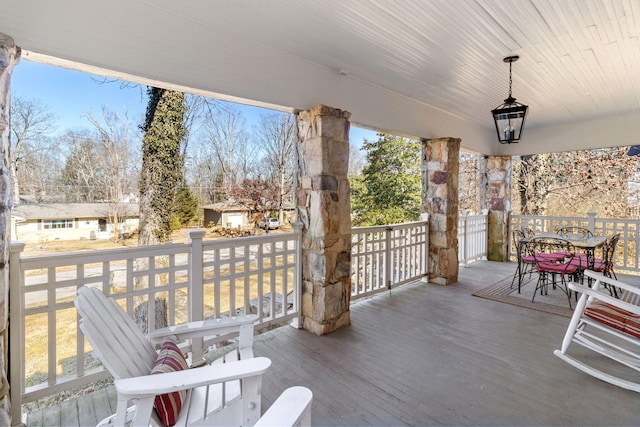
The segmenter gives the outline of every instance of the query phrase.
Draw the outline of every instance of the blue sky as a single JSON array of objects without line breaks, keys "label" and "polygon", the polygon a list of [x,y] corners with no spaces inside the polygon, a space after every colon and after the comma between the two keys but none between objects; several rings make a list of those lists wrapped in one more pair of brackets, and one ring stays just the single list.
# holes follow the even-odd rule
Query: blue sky
[{"label": "blue sky", "polygon": [[[101,115],[102,106],[106,106],[111,110],[119,112],[127,111],[130,118],[136,123],[142,123],[146,107],[145,86],[122,87],[118,82],[99,84],[102,78],[75,71],[22,60],[13,70],[11,88],[13,96],[39,100],[56,115],[56,133],[64,133],[66,130],[91,127],[83,115],[90,113],[98,119]],[[260,115],[271,111],[260,108],[236,104],[241,109],[249,127],[256,123]],[[373,141],[376,137],[375,132],[351,126],[350,140],[360,145],[364,137]]]}]

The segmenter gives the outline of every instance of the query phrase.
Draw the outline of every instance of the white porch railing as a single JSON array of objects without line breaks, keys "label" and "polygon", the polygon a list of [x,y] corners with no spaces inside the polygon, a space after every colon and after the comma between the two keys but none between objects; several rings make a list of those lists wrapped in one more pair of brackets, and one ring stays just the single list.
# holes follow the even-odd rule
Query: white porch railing
[{"label": "white porch railing", "polygon": [[[10,276],[11,296],[11,327],[10,345],[12,418],[21,420],[21,406],[56,393],[83,386],[107,377],[109,373],[90,355],[91,349],[79,330],[73,300],[79,286],[94,286],[116,299],[129,314],[140,321],[144,328],[151,330],[170,324],[247,312],[258,313],[257,329],[299,318],[300,313],[301,233],[299,229],[292,233],[274,233],[263,236],[203,241],[204,231],[190,231],[188,243],[39,256],[21,256],[25,244],[17,242],[12,243]],[[352,235],[352,300],[421,278],[427,274],[428,256],[428,221],[388,226],[355,228]],[[195,351],[218,343],[210,340],[202,343],[193,342]]]},{"label": "white porch railing", "polygon": [[[21,405],[59,392],[86,385],[109,375],[90,354],[90,347],[79,330],[73,300],[78,288],[85,285],[99,288],[106,294],[114,297],[131,316],[141,321],[148,330],[153,330],[165,323],[171,324],[248,312],[259,314],[258,329],[299,317],[301,233],[298,229],[292,233],[274,233],[263,236],[203,241],[204,231],[190,231],[188,243],[27,257],[20,256],[25,244],[17,243],[12,244],[10,276],[11,303],[10,322],[11,327],[10,344],[12,417],[17,423],[21,418]],[[205,349],[218,342],[208,340],[201,344]],[[145,313],[157,313],[149,317]]]},{"label": "white porch railing", "polygon": [[470,262],[486,258],[487,254],[487,244],[488,214],[474,215],[468,215],[460,214],[458,224],[458,259],[460,264],[466,265]]},{"label": "white porch railing", "polygon": [[[620,233],[621,237],[617,246],[615,271],[623,273],[640,273],[640,219],[597,218],[595,213],[591,213],[586,217],[537,216],[529,215],[510,215],[509,229],[531,228],[536,232],[543,232],[554,231],[563,226],[577,226],[586,227],[596,234],[608,236]],[[458,232],[458,245],[459,263],[464,264],[486,257],[487,253],[487,215],[479,215],[469,216],[461,215],[459,219]],[[512,237],[509,235],[509,250],[510,258],[514,260],[516,256]]]},{"label": "white porch railing", "polygon": [[[157,320],[171,324],[248,311],[259,314],[258,328],[285,322],[300,316],[301,231],[290,233],[273,233],[263,236],[203,241],[203,231],[191,232],[187,243],[30,257],[21,256],[23,244],[12,244],[10,276],[11,296],[11,324],[10,347],[12,416],[19,421],[21,405],[49,395],[85,385],[108,375],[90,355],[90,349],[77,327],[77,318],[72,302],[78,288],[84,285],[99,287],[106,294],[114,296],[131,316],[143,319],[148,331],[163,326]],[[352,229],[352,301],[423,277],[428,274],[429,221]],[[532,227],[538,231],[548,231],[564,225],[581,225],[591,227],[598,233],[609,235],[621,232],[617,271],[640,271],[637,249],[640,245],[640,220],[597,219],[594,215],[586,218],[524,216],[511,215],[510,227]],[[458,235],[460,263],[467,263],[487,256],[487,215],[460,216]],[[146,312],[155,313],[157,306],[165,316],[145,316]],[[215,342],[204,342],[205,348]]]},{"label": "white porch railing", "polygon": [[[597,218],[595,213],[589,213],[587,217],[534,216],[510,215],[510,230],[525,228],[531,228],[537,232],[552,232],[563,226],[579,226],[589,228],[594,234],[608,236],[620,233],[621,236],[616,249],[615,266],[615,271],[623,273],[640,273],[639,251],[640,247],[640,219]],[[509,237],[509,252],[512,259],[516,257],[512,236]]]},{"label": "white porch railing", "polygon": [[424,277],[428,272],[428,220],[401,224],[366,227],[357,227],[352,229],[352,272],[351,299],[355,300]]}]

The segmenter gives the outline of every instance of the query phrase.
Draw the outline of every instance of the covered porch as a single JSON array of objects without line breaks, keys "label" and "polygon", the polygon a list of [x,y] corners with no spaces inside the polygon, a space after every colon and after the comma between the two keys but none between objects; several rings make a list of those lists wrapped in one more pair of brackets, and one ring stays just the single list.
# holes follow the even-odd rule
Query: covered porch
[{"label": "covered porch", "polygon": [[[18,57],[150,85],[257,105],[306,116],[317,106],[328,105],[326,122],[302,117],[310,153],[330,153],[303,180],[302,206],[313,220],[349,218],[346,206],[334,204],[322,211],[313,203],[340,190],[338,200],[347,201],[346,166],[348,140],[342,136],[349,123],[420,138],[431,152],[454,154],[461,147],[482,154],[487,161],[484,203],[495,226],[488,244],[492,259],[506,258],[508,246],[506,220],[511,195],[500,190],[509,186],[510,156],[552,151],[615,146],[635,140],[640,129],[637,91],[633,90],[638,61],[637,8],[633,3],[606,1],[602,5],[528,1],[517,11],[505,2],[399,2],[391,6],[383,2],[301,2],[295,7],[255,2],[249,15],[243,2],[180,4],[118,1],[98,10],[74,0],[62,6],[32,1],[8,4],[1,20],[9,75]],[[607,385],[578,372],[553,357],[569,319],[472,297],[471,293],[513,272],[513,265],[480,262],[458,272],[455,263],[457,210],[455,179],[457,168],[441,156],[424,157],[435,170],[424,168],[445,191],[432,185],[424,201],[424,212],[431,214],[438,239],[431,238],[434,258],[452,268],[433,278],[457,286],[441,287],[420,282],[356,303],[333,324],[307,315],[306,328],[324,336],[284,327],[260,336],[255,351],[275,361],[264,382],[265,408],[288,384],[308,385],[314,390],[314,425],[481,425],[638,425],[637,395]],[[507,73],[502,59],[513,52],[523,57],[514,74],[517,97],[532,107],[525,134],[530,143],[498,145],[489,112],[505,95]],[[89,425],[113,410],[93,394],[88,404],[78,398],[64,405],[70,410],[27,421],[29,425]],[[347,235],[350,224],[346,220],[317,231],[312,247],[337,237],[344,245],[329,255],[342,277],[342,301],[348,301]],[[6,216],[11,210],[9,190],[2,199]],[[305,265],[305,278],[323,276]],[[319,293],[330,287],[323,281],[315,284]],[[601,66],[623,62],[628,66]]]},{"label": "covered porch", "polygon": [[[352,325],[320,338],[307,331],[285,326],[256,336],[255,355],[270,357],[273,363],[263,379],[263,407],[268,407],[283,389],[292,385],[304,385],[313,389],[312,425],[562,425],[571,426],[602,425],[615,426],[640,424],[637,394],[605,383],[572,368],[552,354],[559,346],[569,318],[475,297],[471,294],[513,273],[514,263],[478,261],[460,269],[458,281],[454,286],[441,286],[419,281],[355,302],[351,307]],[[27,426],[77,426],[92,425],[115,411],[115,393],[110,387],[27,415]]]}]

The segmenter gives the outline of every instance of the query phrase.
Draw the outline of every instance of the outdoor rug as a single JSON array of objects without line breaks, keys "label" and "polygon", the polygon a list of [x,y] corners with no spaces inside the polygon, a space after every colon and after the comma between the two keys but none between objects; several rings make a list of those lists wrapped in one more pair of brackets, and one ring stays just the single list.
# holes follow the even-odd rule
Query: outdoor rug
[{"label": "outdoor rug", "polygon": [[[521,285],[521,291],[519,294],[517,281],[511,286],[513,276],[511,275],[500,280],[485,288],[475,292],[471,295],[491,300],[505,303],[529,309],[536,310],[566,317],[571,317],[573,310],[569,308],[569,303],[566,294],[559,288],[553,289],[549,285],[548,295],[540,295],[539,291],[535,298],[535,302],[531,302],[538,278],[537,273],[530,276],[525,277]],[[572,307],[575,307],[575,293],[572,297]]]}]

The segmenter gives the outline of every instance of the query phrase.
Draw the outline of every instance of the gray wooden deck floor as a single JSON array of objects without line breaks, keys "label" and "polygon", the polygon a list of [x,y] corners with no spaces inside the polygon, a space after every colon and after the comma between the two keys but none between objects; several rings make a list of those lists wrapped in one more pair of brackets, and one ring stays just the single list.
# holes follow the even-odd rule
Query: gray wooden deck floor
[{"label": "gray wooden deck floor", "polygon": [[[534,426],[538,425],[595,426],[640,425],[640,395],[601,382],[569,366],[551,354],[559,346],[568,322],[567,318],[470,296],[472,292],[482,288],[513,272],[513,264],[495,263],[484,261],[460,268],[459,283],[445,287],[420,282],[408,285],[352,305],[352,325],[327,336],[319,337],[305,331],[284,327],[256,337],[255,354],[272,358],[272,367],[265,375],[263,385],[263,408],[268,407],[282,390],[291,385],[307,385],[313,392],[312,423],[317,426],[485,425],[498,426]],[[28,415],[27,425],[91,426],[115,409],[113,389],[109,390]]]}]

